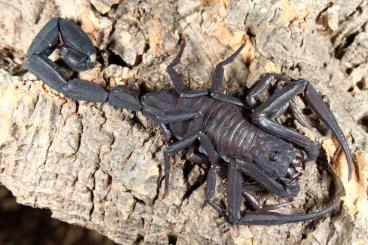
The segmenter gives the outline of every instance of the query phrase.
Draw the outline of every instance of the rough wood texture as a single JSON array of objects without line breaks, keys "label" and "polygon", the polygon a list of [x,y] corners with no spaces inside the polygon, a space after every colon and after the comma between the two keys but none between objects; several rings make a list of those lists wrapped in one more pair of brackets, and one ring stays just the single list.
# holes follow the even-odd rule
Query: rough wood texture
[{"label": "rough wood texture", "polygon": [[[45,1],[0,1],[0,83],[0,182],[10,189],[20,203],[40,208],[49,208],[55,218],[94,229],[122,244],[142,243],[177,244],[358,244],[368,242],[368,204],[367,200],[368,156],[367,142],[368,130],[368,86],[368,1],[302,1],[286,0],[274,1],[180,0],[176,2],[152,0],[142,1]],[[139,113],[135,114],[106,105],[73,101],[55,93],[29,73],[23,74],[20,66],[30,42],[41,27],[54,15],[76,20],[90,36],[99,50],[99,62],[93,70],[81,73],[80,77],[105,85],[123,84],[132,88],[150,91],[171,86],[165,68],[175,52],[180,33],[184,33],[189,41],[183,57],[182,72],[188,88],[208,87],[215,64],[239,46],[242,36],[247,32],[253,42],[242,53],[240,58],[226,68],[226,85],[229,91],[241,95],[265,72],[282,72],[293,77],[303,77],[311,81],[320,93],[325,96],[353,150],[360,178],[354,175],[353,180],[347,184],[344,156],[332,158],[336,151],[336,143],[322,126],[316,125],[323,133],[306,129],[296,123],[296,127],[323,145],[322,161],[334,162],[334,169],[342,178],[347,192],[342,209],[337,213],[317,221],[272,227],[254,226],[240,227],[236,232],[204,202],[204,172],[196,166],[192,167],[178,156],[172,167],[170,193],[165,199],[161,199],[162,188],[160,180],[163,144],[159,131]],[[302,180],[302,192],[294,204],[285,211],[304,212],[321,208],[328,198],[329,179],[321,164],[310,163]],[[219,198],[223,197],[223,183],[219,183]],[[269,202],[276,201],[272,196],[261,199]]]}]

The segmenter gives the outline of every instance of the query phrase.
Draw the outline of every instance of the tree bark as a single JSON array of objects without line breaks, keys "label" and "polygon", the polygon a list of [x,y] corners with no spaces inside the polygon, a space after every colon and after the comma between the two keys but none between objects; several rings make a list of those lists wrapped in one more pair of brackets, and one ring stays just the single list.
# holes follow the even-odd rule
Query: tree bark
[{"label": "tree bark", "polygon": [[[269,1],[185,0],[173,1],[121,1],[117,0],[99,1],[35,1],[24,3],[0,0],[0,27],[0,83],[0,181],[17,197],[17,202],[34,207],[50,209],[54,218],[93,229],[122,244],[145,243],[176,244],[342,244],[363,243],[368,240],[368,204],[367,200],[368,158],[368,112],[366,104],[368,100],[368,1],[297,1],[291,0]],[[192,165],[179,155],[171,166],[170,193],[162,199],[161,164],[165,147],[159,129],[141,114],[115,108],[107,104],[74,101],[59,94],[21,68],[21,63],[31,42],[38,31],[53,15],[78,21],[92,39],[99,52],[98,64],[92,70],[80,73],[80,77],[105,86],[125,85],[140,91],[155,91],[173,86],[164,70],[176,52],[180,33],[185,34],[187,41],[181,68],[186,87],[191,89],[209,87],[214,66],[240,46],[243,35],[247,35],[251,40],[236,61],[226,67],[224,84],[229,92],[241,96],[264,72],[281,72],[296,78],[302,77],[310,81],[330,106],[354,153],[356,168],[352,181],[348,182],[344,155],[336,156],[337,144],[323,126],[313,123],[319,130],[309,130],[295,122],[295,127],[322,145],[321,161],[332,163],[335,171],[342,179],[346,190],[343,208],[333,215],[328,215],[317,221],[270,227],[260,226],[244,226],[234,229],[210,207],[204,201],[205,173],[201,168]],[[319,209],[324,206],[329,195],[329,179],[321,164],[310,163],[301,181],[301,193],[293,204],[285,212],[303,213]],[[218,186],[217,201],[224,200],[225,178]],[[275,197],[267,195],[260,198],[265,202],[276,202]]]}]

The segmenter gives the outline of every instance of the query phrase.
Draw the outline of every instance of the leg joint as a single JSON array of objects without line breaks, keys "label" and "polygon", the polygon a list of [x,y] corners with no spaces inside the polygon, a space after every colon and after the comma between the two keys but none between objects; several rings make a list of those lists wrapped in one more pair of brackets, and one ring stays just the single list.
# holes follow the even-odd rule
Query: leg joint
[{"label": "leg joint", "polygon": [[258,125],[262,125],[263,122],[266,116],[264,113],[261,113],[257,111],[256,111],[254,112],[253,112],[251,116],[252,122]]}]

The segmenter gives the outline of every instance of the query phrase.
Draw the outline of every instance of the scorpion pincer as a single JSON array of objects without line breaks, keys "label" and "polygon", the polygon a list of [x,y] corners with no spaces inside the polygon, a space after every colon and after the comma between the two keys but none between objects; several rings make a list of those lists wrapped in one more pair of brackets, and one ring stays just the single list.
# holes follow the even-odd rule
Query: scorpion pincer
[{"label": "scorpion pincer", "polygon": [[[297,131],[277,122],[276,118],[292,106],[291,99],[299,94],[303,96],[308,105],[330,128],[341,145],[347,159],[350,180],[352,174],[353,164],[352,156],[345,138],[332,113],[309,82],[303,79],[296,79],[280,74],[266,74],[250,88],[249,93],[242,99],[227,94],[222,84],[224,67],[235,59],[249,40],[245,37],[242,45],[228,58],[216,65],[211,88],[185,91],[180,76],[173,67],[180,63],[186,40],[182,40],[178,54],[168,66],[167,71],[173,83],[174,88],[141,95],[137,92],[122,86],[113,87],[108,90],[94,83],[78,79],[68,80],[61,70],[48,56],[56,49],[60,49],[62,58],[71,69],[78,71],[91,69],[96,59],[95,47],[79,26],[68,20],[53,18],[43,28],[35,38],[29,49],[25,62],[25,67],[52,88],[70,98],[94,102],[105,102],[117,107],[135,111],[142,111],[144,115],[159,125],[168,146],[164,153],[165,194],[168,190],[170,159],[177,152],[186,149],[188,159],[208,168],[205,196],[208,203],[230,223],[245,225],[274,225],[315,219],[335,209],[340,203],[335,199],[331,204],[316,212],[305,214],[284,214],[272,211],[284,205],[284,203],[262,206],[257,199],[254,193],[260,190],[264,190],[291,201],[300,192],[299,181],[306,162],[315,160],[319,154],[320,146]],[[227,210],[214,202],[216,179],[219,172],[227,176]],[[274,80],[287,83],[263,102],[257,102],[256,97],[266,90]],[[243,198],[249,206],[244,212],[242,208]]]}]

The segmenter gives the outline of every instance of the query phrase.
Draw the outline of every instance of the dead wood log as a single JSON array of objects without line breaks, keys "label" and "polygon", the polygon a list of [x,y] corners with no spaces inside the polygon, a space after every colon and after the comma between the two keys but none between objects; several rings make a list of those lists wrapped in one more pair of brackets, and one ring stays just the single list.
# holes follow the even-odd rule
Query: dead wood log
[{"label": "dead wood log", "polygon": [[[311,2],[307,1],[197,1],[185,0],[174,3],[167,1],[77,1],[56,1],[21,3],[0,1],[1,12],[0,19],[0,51],[0,79],[3,83],[0,88],[0,180],[16,197],[18,202],[33,207],[50,209],[54,218],[95,230],[122,244],[140,243],[179,244],[221,244],[230,243],[289,244],[294,243],[348,244],[367,240],[367,141],[367,45],[368,1]],[[242,53],[242,57],[226,68],[226,85],[229,91],[241,95],[263,72],[282,72],[294,77],[303,77],[311,81],[320,93],[325,96],[354,151],[360,177],[349,183],[344,182],[347,192],[343,209],[333,217],[329,216],[313,223],[302,223],[272,227],[242,227],[236,232],[204,202],[204,173],[198,166],[192,167],[179,156],[172,166],[170,194],[164,199],[160,199],[161,187],[160,179],[163,145],[163,141],[158,129],[139,113],[135,114],[103,104],[72,101],[56,93],[28,73],[19,75],[19,65],[34,35],[50,17],[55,15],[78,20],[85,31],[89,33],[100,53],[100,63],[92,70],[81,74],[82,78],[104,85],[123,84],[133,88],[151,91],[171,86],[164,70],[176,48],[180,33],[186,33],[188,40],[181,71],[189,88],[208,87],[214,66],[238,46],[244,33],[253,41]],[[290,211],[303,212],[323,206],[324,196],[328,196],[328,181],[323,181],[327,175],[318,169],[316,164],[310,164],[302,181],[302,192]],[[300,130],[323,144],[324,160],[331,161],[337,146],[329,134],[323,135],[296,125]],[[346,180],[344,158],[337,158],[336,169],[342,178]],[[223,197],[223,183],[219,183],[219,198]],[[272,196],[262,200],[275,201]]]}]

